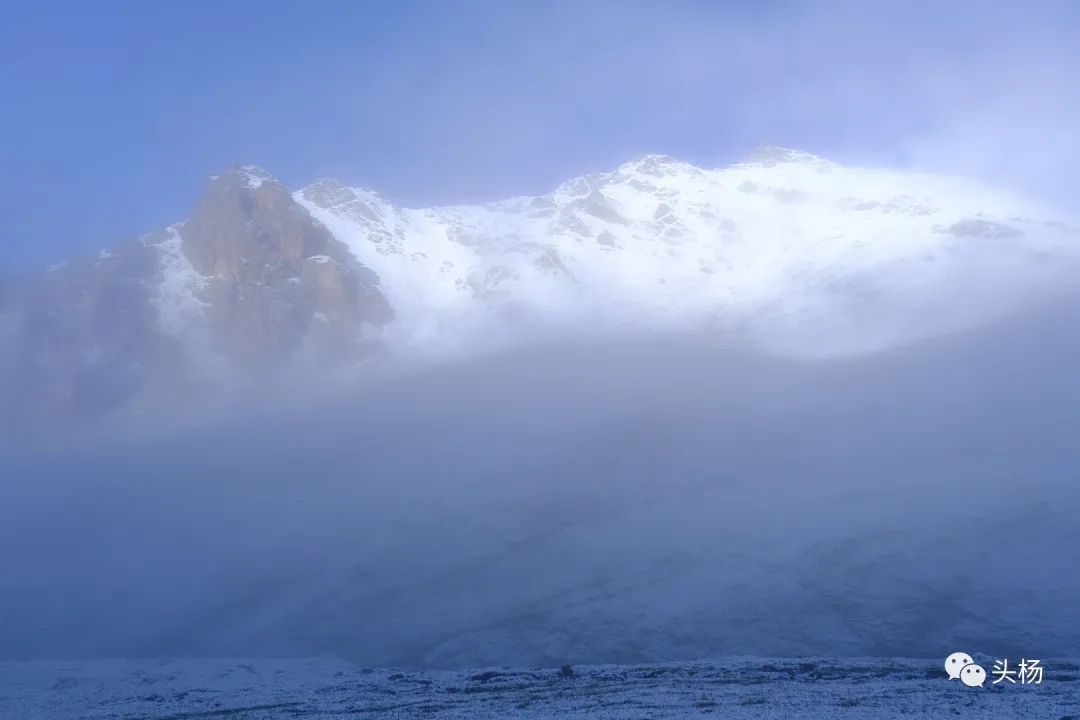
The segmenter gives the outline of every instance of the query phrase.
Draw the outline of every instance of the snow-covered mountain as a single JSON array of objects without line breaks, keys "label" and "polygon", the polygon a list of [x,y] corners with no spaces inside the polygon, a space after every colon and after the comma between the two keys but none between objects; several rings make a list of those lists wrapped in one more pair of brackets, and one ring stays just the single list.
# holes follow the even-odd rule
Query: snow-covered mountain
[{"label": "snow-covered mountain", "polygon": [[961,179],[897,171],[846,167],[797,150],[764,148],[743,163],[711,171],[656,154],[564,183],[549,194],[477,205],[414,209],[399,207],[374,192],[323,179],[292,193],[263,169],[243,165],[213,178],[188,219],[133,241],[66,264],[7,289],[0,311],[0,389],[9,394],[5,420],[21,424],[26,406],[42,417],[93,418],[161,388],[200,387],[221,368],[279,365],[301,356],[350,364],[379,350],[393,358],[480,352],[563,333],[687,331],[802,358],[859,354],[989,322],[1069,284],[1080,265],[1080,224],[1063,221],[1034,203]]},{"label": "snow-covered mountain", "polygon": [[650,155],[605,172],[570,180],[548,194],[480,205],[417,209],[398,208],[373,192],[322,179],[294,196],[368,267],[375,271],[400,319],[389,328],[393,339],[421,347],[458,342],[471,346],[491,338],[493,319],[512,326],[524,317],[556,324],[595,322],[626,328],[720,329],[739,332],[775,349],[800,355],[864,352],[978,323],[1013,308],[1080,255],[1080,227],[1053,220],[1045,208],[968,181],[932,175],[845,167],[794,149],[763,148],[744,163],[710,171],[664,156]]},{"label": "snow-covered mountain", "polygon": [[[525,347],[504,354],[333,387],[335,397],[279,412],[269,381],[256,386],[260,401],[157,435],[152,416],[106,442],[31,444],[1,454],[0,545],[37,550],[13,555],[0,577],[0,633],[11,656],[339,653],[367,665],[466,666],[491,663],[636,662],[733,654],[939,656],[963,647],[1023,657],[1067,655],[1080,645],[1080,624],[1066,611],[1080,604],[1076,428],[1080,426],[1079,341],[1073,300],[952,338],[820,362],[698,346],[673,333]],[[293,387],[324,381],[332,357],[359,358],[379,338],[390,360],[491,333],[506,343],[547,324],[729,330],[740,324],[771,347],[854,352],[985,322],[1022,305],[1070,269],[1077,232],[1037,208],[961,181],[837,167],[821,160],[784,154],[710,172],[652,158],[562,187],[551,196],[473,208],[407,210],[325,182],[292,194],[262,171],[241,167],[213,180],[192,217],[159,233],[64,267],[13,293],[4,332],[19,352],[0,411],[25,426],[27,405],[48,416],[92,418],[130,406],[164,382],[202,392],[199,353],[216,355],[257,379],[258,362],[317,351],[314,373],[269,376]],[[705,273],[696,264],[706,251],[732,261]]]}]

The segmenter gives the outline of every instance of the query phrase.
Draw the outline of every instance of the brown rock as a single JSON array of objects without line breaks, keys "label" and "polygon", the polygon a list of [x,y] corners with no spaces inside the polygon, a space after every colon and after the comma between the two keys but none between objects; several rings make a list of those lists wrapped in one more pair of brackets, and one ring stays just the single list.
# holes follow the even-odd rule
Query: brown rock
[{"label": "brown rock", "polygon": [[228,355],[249,359],[277,360],[308,344],[341,352],[351,349],[362,339],[364,325],[381,326],[391,318],[390,308],[377,287],[377,276],[359,265],[344,246],[302,208],[281,184],[256,168],[244,167],[213,179],[203,199],[181,231],[184,252],[197,271],[212,278],[207,291],[208,313],[215,333]]}]

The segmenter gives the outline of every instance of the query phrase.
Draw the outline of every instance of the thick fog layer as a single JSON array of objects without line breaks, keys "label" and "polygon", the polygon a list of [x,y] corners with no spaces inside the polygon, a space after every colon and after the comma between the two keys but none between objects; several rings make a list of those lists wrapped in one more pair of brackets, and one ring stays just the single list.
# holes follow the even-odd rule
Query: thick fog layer
[{"label": "thick fog layer", "polygon": [[440,666],[644,661],[727,654],[940,656],[957,648],[1009,656],[1073,655],[1080,644],[1080,527],[1077,523],[1080,403],[1075,314],[1067,310],[1027,317],[998,328],[863,358],[809,362],[744,355],[673,336],[554,344],[443,368],[420,369],[270,411],[267,407],[167,429],[142,427],[6,450],[0,471],[0,651],[2,658],[156,655],[339,654],[365,664]]}]

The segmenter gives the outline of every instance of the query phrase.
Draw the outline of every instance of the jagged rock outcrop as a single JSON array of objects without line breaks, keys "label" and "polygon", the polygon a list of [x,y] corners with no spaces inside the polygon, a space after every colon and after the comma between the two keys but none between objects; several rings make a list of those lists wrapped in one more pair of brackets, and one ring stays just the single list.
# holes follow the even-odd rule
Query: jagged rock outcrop
[{"label": "jagged rock outcrop", "polygon": [[214,335],[228,354],[248,359],[275,360],[302,347],[311,345],[321,350],[350,351],[362,339],[364,326],[380,326],[392,317],[389,306],[377,288],[378,278],[359,264],[346,248],[300,206],[283,186],[262,170],[248,166],[212,179],[206,193],[188,221],[179,228],[183,252],[196,272],[208,279],[203,298]]}]

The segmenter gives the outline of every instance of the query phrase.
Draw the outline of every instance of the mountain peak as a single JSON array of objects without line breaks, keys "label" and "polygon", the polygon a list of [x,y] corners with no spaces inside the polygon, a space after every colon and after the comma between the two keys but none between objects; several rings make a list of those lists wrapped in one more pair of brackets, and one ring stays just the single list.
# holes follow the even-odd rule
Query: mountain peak
[{"label": "mountain peak", "polygon": [[344,206],[359,203],[374,205],[383,205],[387,202],[375,191],[368,188],[346,186],[336,179],[330,178],[321,178],[298,190],[296,195],[300,200],[325,208]]},{"label": "mountain peak", "polygon": [[671,156],[664,154],[647,154],[623,164],[617,170],[624,173],[636,173],[657,176],[668,175],[684,171],[692,166]]},{"label": "mountain peak", "polygon": [[265,184],[282,185],[271,173],[259,166],[249,164],[247,165],[234,165],[223,174],[210,176],[211,186],[235,186],[244,190],[255,191]]},{"label": "mountain peak", "polygon": [[268,172],[259,166],[253,165],[245,165],[238,168],[236,172],[239,174],[249,189],[256,190],[265,182],[277,182],[275,178]]},{"label": "mountain peak", "polygon": [[768,145],[762,145],[753,151],[742,164],[770,167],[780,164],[796,164],[824,168],[831,167],[835,164],[821,157],[808,152],[790,148]]}]

